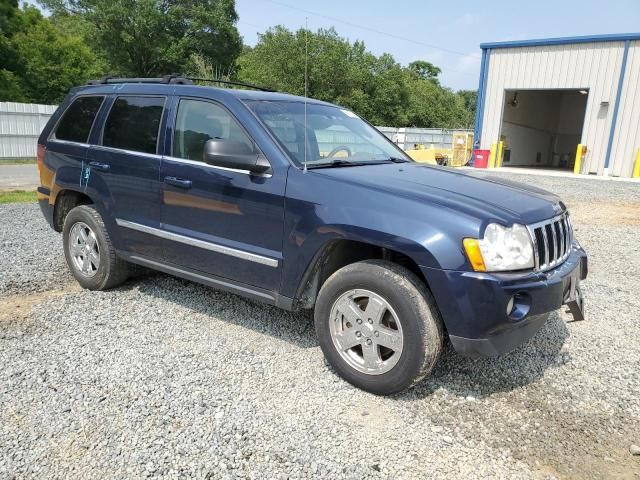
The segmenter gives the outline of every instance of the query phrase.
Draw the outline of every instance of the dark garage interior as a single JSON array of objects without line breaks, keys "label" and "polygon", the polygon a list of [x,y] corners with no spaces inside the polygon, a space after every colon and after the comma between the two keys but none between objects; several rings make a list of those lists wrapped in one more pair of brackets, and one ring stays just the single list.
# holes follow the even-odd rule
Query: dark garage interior
[{"label": "dark garage interior", "polygon": [[500,139],[504,142],[503,166],[555,169],[573,169],[576,147],[581,141],[584,120],[589,90],[505,90]]}]

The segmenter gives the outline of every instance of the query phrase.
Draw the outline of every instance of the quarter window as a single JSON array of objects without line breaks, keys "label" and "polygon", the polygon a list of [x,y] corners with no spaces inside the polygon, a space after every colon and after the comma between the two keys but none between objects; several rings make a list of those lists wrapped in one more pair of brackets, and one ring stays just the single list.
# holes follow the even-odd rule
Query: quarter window
[{"label": "quarter window", "polygon": [[98,111],[105,97],[89,96],[83,96],[76,99],[65,112],[54,134],[55,139],[81,143],[87,143],[91,129]]},{"label": "quarter window", "polygon": [[204,146],[207,140],[214,139],[228,140],[246,143],[249,147],[253,147],[253,143],[229,113],[223,108],[213,103],[195,100],[184,99],[179,102],[173,145],[173,156],[179,158],[203,161]]},{"label": "quarter window", "polygon": [[165,97],[139,97],[128,96],[116,98],[105,124],[102,145],[110,147],[152,154],[157,153],[157,147],[159,131],[165,101]]}]

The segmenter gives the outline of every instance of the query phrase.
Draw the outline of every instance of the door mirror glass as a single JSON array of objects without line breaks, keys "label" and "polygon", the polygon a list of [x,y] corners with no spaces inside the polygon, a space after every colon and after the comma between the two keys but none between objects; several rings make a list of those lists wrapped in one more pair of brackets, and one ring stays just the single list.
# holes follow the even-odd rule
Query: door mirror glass
[{"label": "door mirror glass", "polygon": [[211,165],[216,166],[245,170],[255,173],[262,173],[269,169],[270,165],[264,156],[244,142],[230,140],[210,139],[205,142],[203,157],[205,162]]}]

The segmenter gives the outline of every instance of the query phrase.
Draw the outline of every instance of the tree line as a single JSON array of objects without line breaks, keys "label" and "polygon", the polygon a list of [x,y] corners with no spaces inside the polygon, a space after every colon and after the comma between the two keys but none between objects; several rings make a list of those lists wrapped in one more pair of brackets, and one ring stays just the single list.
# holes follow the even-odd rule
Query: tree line
[{"label": "tree line", "polygon": [[48,12],[47,17],[36,7],[26,4],[19,6],[18,0],[0,0],[0,101],[28,102],[49,104],[61,101],[71,87],[105,75],[151,77],[174,73],[230,79],[267,86],[276,90],[301,95],[305,92],[305,55],[307,60],[308,96],[348,107],[375,124],[402,127],[469,128],[474,123],[476,91],[453,92],[439,83],[439,67],[419,59],[404,67],[389,54],[373,55],[361,41],[351,42],[338,34],[334,28],[309,31],[302,29],[292,31],[282,26],[275,26],[260,34],[256,46],[244,46],[236,26],[238,18],[234,0],[117,0],[106,2],[99,0],[39,0],[40,5]]}]

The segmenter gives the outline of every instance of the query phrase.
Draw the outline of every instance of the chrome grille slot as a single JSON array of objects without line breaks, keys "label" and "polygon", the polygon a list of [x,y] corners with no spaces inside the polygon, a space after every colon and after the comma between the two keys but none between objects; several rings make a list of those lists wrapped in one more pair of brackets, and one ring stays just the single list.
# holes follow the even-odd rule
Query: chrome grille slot
[{"label": "chrome grille slot", "polygon": [[534,244],[535,269],[541,271],[548,270],[557,266],[564,262],[570,253],[573,237],[571,223],[568,214],[565,213],[549,220],[528,226],[529,231]]}]

